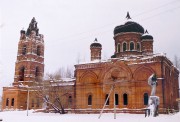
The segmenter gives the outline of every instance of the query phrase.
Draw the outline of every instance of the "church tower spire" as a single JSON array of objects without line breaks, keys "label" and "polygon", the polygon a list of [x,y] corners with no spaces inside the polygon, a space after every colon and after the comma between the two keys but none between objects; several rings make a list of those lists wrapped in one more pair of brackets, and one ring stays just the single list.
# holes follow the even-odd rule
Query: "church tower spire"
[{"label": "church tower spire", "polygon": [[21,82],[23,85],[27,85],[29,86],[33,85],[33,82],[37,81],[42,80],[44,72],[44,39],[42,34],[39,34],[39,30],[37,26],[37,23],[34,17],[33,18],[30,23],[28,28],[27,31],[23,30],[20,31],[20,39],[18,45],[18,51],[17,58],[15,66],[15,72],[14,81],[13,85],[16,86],[20,84]]}]

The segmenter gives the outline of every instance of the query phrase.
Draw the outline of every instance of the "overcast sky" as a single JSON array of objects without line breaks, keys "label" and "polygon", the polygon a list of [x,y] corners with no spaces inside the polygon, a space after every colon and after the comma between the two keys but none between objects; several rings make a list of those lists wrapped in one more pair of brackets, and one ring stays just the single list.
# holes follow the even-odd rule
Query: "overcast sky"
[{"label": "overcast sky", "polygon": [[54,72],[60,67],[72,66],[77,63],[78,57],[82,61],[90,61],[90,51],[89,47],[96,37],[102,45],[102,58],[105,59],[110,57],[114,52],[114,48],[113,31],[115,26],[124,24],[127,11],[129,11],[132,19],[142,25],[154,38],[154,52],[157,53],[162,52],[167,54],[167,57],[173,60],[174,55],[180,56],[179,49],[180,51],[180,0],[0,0],[0,88],[3,86],[7,86],[13,82],[14,72],[18,46],[18,42],[20,37],[20,31],[22,28],[27,29],[32,18],[35,17],[39,28],[39,33],[44,35],[45,47],[45,72]]}]

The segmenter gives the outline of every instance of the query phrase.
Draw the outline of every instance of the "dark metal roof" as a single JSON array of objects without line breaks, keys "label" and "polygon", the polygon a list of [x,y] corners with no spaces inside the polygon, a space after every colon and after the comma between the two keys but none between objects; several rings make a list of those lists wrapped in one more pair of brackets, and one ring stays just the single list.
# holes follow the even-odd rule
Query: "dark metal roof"
[{"label": "dark metal roof", "polygon": [[153,41],[153,36],[150,35],[147,30],[146,30],[144,35],[141,36],[141,40],[146,39],[152,39]]},{"label": "dark metal roof", "polygon": [[91,44],[90,47],[101,47],[103,46],[99,43],[95,42]]},{"label": "dark metal roof", "polygon": [[144,35],[146,36],[142,36],[141,39],[141,40],[144,39],[152,39],[154,38],[150,35]]},{"label": "dark metal roof", "polygon": [[144,31],[144,28],[139,24],[135,22],[129,21],[124,24],[125,25],[116,26],[114,30],[114,35],[119,34],[117,33],[130,32],[135,32],[142,33],[143,35]]},{"label": "dark metal roof", "polygon": [[94,43],[93,42],[90,46],[91,48],[94,47],[100,47],[101,49],[102,46],[99,42],[98,44],[97,38],[95,38]]},{"label": "dark metal roof", "polygon": [[36,36],[40,35],[39,34],[39,28],[37,27],[37,23],[35,19],[35,18],[34,16],[30,23],[26,33],[26,35],[30,35],[31,33],[31,31],[35,31],[36,32]]}]

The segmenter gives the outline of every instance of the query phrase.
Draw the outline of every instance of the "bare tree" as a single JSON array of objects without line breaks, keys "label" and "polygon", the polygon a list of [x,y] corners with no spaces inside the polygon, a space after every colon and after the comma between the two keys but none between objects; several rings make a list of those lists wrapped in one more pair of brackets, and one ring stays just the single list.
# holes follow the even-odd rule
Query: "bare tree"
[{"label": "bare tree", "polygon": [[73,72],[73,68],[71,67],[67,67],[65,73],[65,77],[68,78],[72,78],[74,74]]},{"label": "bare tree", "polygon": [[73,75],[72,69],[68,67],[67,67],[65,71],[63,67],[60,67],[56,72],[52,73],[46,73],[45,78],[45,80],[37,79],[36,80],[36,85],[35,83],[34,87],[36,90],[37,95],[41,97],[47,105],[47,111],[50,108],[52,108],[57,112],[61,114],[65,114],[65,112],[64,108],[67,107],[67,97],[69,93],[73,90],[71,88],[67,88],[69,87],[65,85],[66,82],[63,82],[63,77],[67,77],[71,78]]},{"label": "bare tree", "polygon": [[76,63],[79,64],[80,62],[80,56],[79,52],[76,59]]}]

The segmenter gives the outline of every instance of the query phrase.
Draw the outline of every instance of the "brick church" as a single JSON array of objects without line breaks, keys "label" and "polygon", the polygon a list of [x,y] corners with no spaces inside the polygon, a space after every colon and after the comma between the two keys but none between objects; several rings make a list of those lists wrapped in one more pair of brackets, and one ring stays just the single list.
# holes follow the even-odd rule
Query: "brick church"
[{"label": "brick church", "polygon": [[[175,68],[170,60],[163,54],[153,54],[153,37],[139,24],[133,21],[128,13],[126,17],[128,19],[125,23],[114,28],[114,53],[109,60],[101,60],[101,54],[102,46],[97,39],[90,45],[91,57],[91,61],[87,63],[75,64],[75,75],[74,73],[75,80],[69,81],[73,83],[62,86],[71,88],[71,94],[65,99],[67,104],[71,100],[72,106],[69,107],[78,110],[85,110],[96,111],[102,109],[105,103],[105,110],[112,110],[115,104],[117,109],[124,109],[133,110],[145,108],[148,104],[148,97],[150,96],[151,88],[147,83],[148,77],[154,73],[159,77],[156,95],[160,97],[160,109],[165,108],[178,109],[178,104],[176,100],[179,96],[179,84],[178,80],[179,76],[179,71]],[[13,85],[12,87],[3,87],[3,109],[26,109],[27,105],[27,91],[26,87],[21,87],[21,85],[31,87],[37,79],[42,79],[44,72],[44,42],[43,35],[39,33],[36,20],[33,18],[26,32],[22,29],[18,48],[17,60],[15,66],[15,73]],[[32,105],[34,100],[34,108],[42,108],[42,102],[38,96],[30,94],[30,102]]]}]

